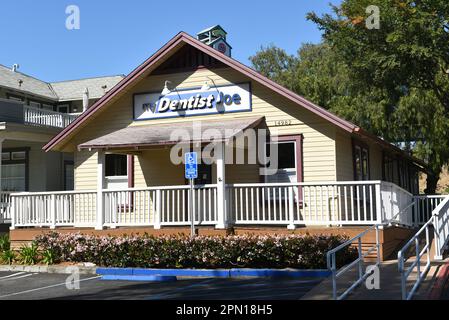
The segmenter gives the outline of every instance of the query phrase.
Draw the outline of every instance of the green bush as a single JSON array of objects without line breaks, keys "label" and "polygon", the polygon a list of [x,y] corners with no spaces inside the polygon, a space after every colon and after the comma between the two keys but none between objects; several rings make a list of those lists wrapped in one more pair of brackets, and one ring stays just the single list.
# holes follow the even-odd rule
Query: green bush
[{"label": "green bush", "polygon": [[[313,236],[309,235],[267,236],[244,236],[210,237],[202,236],[191,238],[184,235],[155,237],[151,236],[107,237],[100,237],[77,234],[66,234],[50,233],[36,237],[36,243],[44,252],[51,251],[53,262],[91,262],[100,266],[111,267],[171,268],[286,268],[319,269],[326,268],[326,253],[346,241],[346,237],[338,236]],[[351,248],[347,248],[338,255],[338,265],[343,265],[355,259],[357,253]]]},{"label": "green bush", "polygon": [[39,262],[39,254],[38,245],[34,242],[29,246],[22,246],[20,250],[19,249],[19,254],[18,258],[20,263],[27,265],[33,265]]},{"label": "green bush", "polygon": [[7,235],[1,235],[0,238],[0,252],[4,252],[10,250],[10,243],[9,236]]},{"label": "green bush", "polygon": [[1,251],[0,254],[0,261],[3,263],[9,264],[10,265],[15,261],[16,255],[13,250],[7,249],[9,250]]},{"label": "green bush", "polygon": [[42,261],[44,264],[51,265],[55,263],[55,254],[52,249],[47,249],[43,251],[41,255],[42,259]]}]

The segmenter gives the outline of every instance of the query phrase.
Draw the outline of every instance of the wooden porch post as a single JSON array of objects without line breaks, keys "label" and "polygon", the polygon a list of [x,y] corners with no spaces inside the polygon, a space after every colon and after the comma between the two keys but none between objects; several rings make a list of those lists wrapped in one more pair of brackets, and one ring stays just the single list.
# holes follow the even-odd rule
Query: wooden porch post
[{"label": "wooden porch post", "polygon": [[221,142],[216,145],[215,151],[216,153],[216,164],[217,172],[216,176],[217,180],[216,182],[217,186],[217,220],[216,229],[226,229],[228,223],[226,213],[226,193],[225,170],[225,142]]},{"label": "wooden porch post", "polygon": [[96,221],[95,230],[102,230],[104,223],[104,207],[103,194],[102,190],[104,189],[105,171],[105,153],[102,151],[98,151],[97,156],[97,204]]}]

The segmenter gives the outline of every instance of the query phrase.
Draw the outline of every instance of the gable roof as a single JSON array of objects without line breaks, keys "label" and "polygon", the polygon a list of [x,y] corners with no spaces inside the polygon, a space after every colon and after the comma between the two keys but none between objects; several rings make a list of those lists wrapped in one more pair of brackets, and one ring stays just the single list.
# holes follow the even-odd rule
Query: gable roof
[{"label": "gable roof", "polygon": [[[58,100],[57,96],[49,84],[43,81],[30,76],[18,71],[13,71],[9,68],[2,65],[0,65],[0,87],[9,88],[18,91],[35,95],[51,100]],[[23,82],[19,85],[20,80]]]},{"label": "gable roof", "polygon": [[408,158],[422,166],[426,166],[425,163],[410,156],[397,147],[374,135],[370,134],[356,125],[311,102],[295,93],[287,89],[234,59],[225,55],[196,39],[184,32],[180,32],[170,40],[150,57],[140,65],[114,87],[91,107],[51,140],[42,148],[46,151],[49,151],[68,138],[95,114],[106,106],[115,97],[126,91],[126,88],[135,82],[147,72],[149,72],[165,59],[178,50],[180,46],[189,45],[207,54],[254,81],[297,104],[342,129],[352,134],[357,134],[402,154]]},{"label": "gable roof", "polygon": [[109,90],[113,87],[125,77],[124,75],[116,75],[118,76],[113,76],[90,78],[85,79],[55,82],[49,83],[55,92],[59,99],[59,101],[67,101],[80,100],[82,99],[85,88],[88,88],[89,94],[89,99],[97,99],[101,97]]},{"label": "gable roof", "polygon": [[[34,95],[57,102],[81,100],[85,89],[87,87],[89,91],[89,97],[92,99],[97,99],[104,95],[106,91],[113,87],[125,77],[123,75],[99,77],[48,83],[18,71],[13,71],[9,68],[0,64],[0,87],[2,87],[29,94]],[[106,86],[106,90],[103,90],[102,86]],[[19,85],[20,80],[23,82]]]}]

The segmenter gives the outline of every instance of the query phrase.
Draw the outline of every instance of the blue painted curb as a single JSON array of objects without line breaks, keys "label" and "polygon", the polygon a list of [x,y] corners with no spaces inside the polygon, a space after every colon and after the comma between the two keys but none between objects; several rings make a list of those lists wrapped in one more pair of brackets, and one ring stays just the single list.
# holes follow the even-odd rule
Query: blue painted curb
[{"label": "blue painted curb", "polygon": [[330,276],[331,272],[327,270],[305,270],[289,269],[285,270],[271,269],[241,269],[237,268],[233,269],[153,269],[131,268],[97,268],[96,273],[105,276],[161,276],[184,277],[211,277],[224,278],[247,277],[277,277],[300,278],[324,278]]},{"label": "blue painted curb", "polygon": [[127,275],[105,275],[100,279],[105,280],[111,280],[132,281],[144,281],[165,282],[172,282],[177,280],[178,279],[174,276],[167,276],[153,275],[147,276]]}]

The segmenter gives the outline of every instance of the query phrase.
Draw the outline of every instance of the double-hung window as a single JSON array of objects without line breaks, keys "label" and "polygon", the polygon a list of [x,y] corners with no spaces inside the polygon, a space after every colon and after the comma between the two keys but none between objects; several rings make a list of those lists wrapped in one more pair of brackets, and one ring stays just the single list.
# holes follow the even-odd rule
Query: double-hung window
[{"label": "double-hung window", "polygon": [[[271,142],[267,144],[267,154],[269,158],[273,157],[277,157],[277,169],[275,174],[266,176],[266,182],[271,183],[294,183],[298,181],[298,171],[296,155],[297,154],[296,149],[297,148],[296,141],[279,141],[275,142]],[[277,155],[275,155],[273,151],[277,149]],[[276,144],[276,147],[273,145]]]},{"label": "double-hung window", "polygon": [[[275,172],[273,173],[275,174],[265,175],[265,183],[295,183],[302,182],[302,135],[295,136],[283,136],[279,137],[274,141],[267,143],[267,156],[270,163],[266,166]],[[302,193],[301,188],[294,188],[295,197],[296,201],[300,201],[302,198]],[[267,195],[269,199],[272,199],[274,189],[270,189],[271,191]],[[283,194],[274,197],[284,198],[287,194],[285,188]]]},{"label": "double-hung window", "polygon": [[5,149],[2,153],[2,172],[1,170],[2,178],[1,182],[2,184],[2,190],[5,191],[20,192],[28,190],[27,179],[28,181],[28,150],[18,150],[20,149],[9,150]]},{"label": "double-hung window", "polygon": [[354,164],[353,163],[354,169],[354,176],[355,180],[359,181],[370,180],[369,163],[369,150],[367,146],[354,140],[353,144],[353,148]]}]

